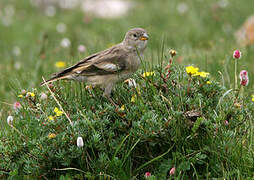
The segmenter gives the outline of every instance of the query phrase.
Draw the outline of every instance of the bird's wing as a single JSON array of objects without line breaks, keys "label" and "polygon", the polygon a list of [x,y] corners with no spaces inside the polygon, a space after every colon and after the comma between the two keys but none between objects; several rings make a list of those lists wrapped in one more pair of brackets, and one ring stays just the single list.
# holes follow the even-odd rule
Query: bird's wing
[{"label": "bird's wing", "polygon": [[[116,73],[121,71],[125,69],[127,64],[126,63],[125,59],[127,58],[128,54],[122,47],[121,49],[121,45],[117,45],[105,50],[87,57],[74,65],[59,72],[53,75],[53,77],[47,81],[45,82],[51,82],[55,81],[59,79],[64,79],[70,75],[81,75],[88,76],[99,75]],[[40,84],[44,86],[45,83]]]}]

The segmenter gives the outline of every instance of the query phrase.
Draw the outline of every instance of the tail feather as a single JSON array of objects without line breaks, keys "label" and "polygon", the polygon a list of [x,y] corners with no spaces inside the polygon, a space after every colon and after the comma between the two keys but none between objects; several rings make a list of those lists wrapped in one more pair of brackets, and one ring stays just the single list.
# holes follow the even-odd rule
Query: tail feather
[{"label": "tail feather", "polygon": [[64,76],[60,77],[56,76],[51,78],[50,79],[45,81],[41,83],[40,82],[40,86],[44,86],[46,84],[51,83],[55,81],[57,81],[63,79],[67,79],[67,76]]}]

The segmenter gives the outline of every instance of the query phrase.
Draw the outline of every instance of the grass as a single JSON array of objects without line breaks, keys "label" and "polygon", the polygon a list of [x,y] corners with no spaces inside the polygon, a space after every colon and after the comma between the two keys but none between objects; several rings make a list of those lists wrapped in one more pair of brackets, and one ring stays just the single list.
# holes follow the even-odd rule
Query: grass
[{"label": "grass", "polygon": [[[244,102],[249,102],[253,91],[254,84],[252,80],[253,70],[254,46],[240,47],[234,39],[234,34],[253,11],[254,2],[244,3],[236,0],[228,1],[227,7],[221,8],[216,5],[219,1],[191,1],[185,2],[189,10],[184,14],[180,15],[177,9],[180,2],[176,0],[166,1],[141,0],[136,3],[135,7],[127,16],[117,19],[105,20],[92,17],[78,10],[66,10],[58,9],[54,17],[46,17],[42,9],[32,7],[28,1],[13,0],[0,2],[2,18],[6,7],[13,6],[16,12],[11,18],[13,23],[7,27],[0,23],[0,72],[0,101],[5,103],[0,103],[0,118],[1,130],[0,134],[3,139],[12,131],[6,123],[7,116],[13,113],[12,107],[8,105],[18,100],[17,95],[23,89],[31,91],[35,88],[38,94],[47,89],[39,87],[43,75],[46,79],[53,73],[59,70],[54,64],[58,61],[65,61],[67,65],[71,65],[83,57],[122,41],[124,35],[127,30],[134,27],[143,27],[150,33],[149,45],[145,53],[144,64],[141,68],[145,71],[151,69],[145,64],[159,64],[163,58],[165,64],[168,58],[168,50],[172,48],[179,52],[174,60],[175,67],[174,74],[171,78],[179,80],[184,86],[188,84],[181,65],[194,64],[203,70],[211,74],[211,80],[224,85],[219,96],[222,104],[204,112],[204,116],[211,124],[205,126],[204,131],[208,131],[204,138],[200,138],[199,124],[196,124],[199,135],[195,136],[195,128],[189,131],[185,129],[181,122],[186,120],[176,113],[192,110],[184,102],[190,103],[195,100],[193,107],[197,108],[199,103],[198,97],[190,99],[183,90],[179,99],[163,94],[170,101],[157,104],[156,94],[158,91],[147,82],[144,86],[152,89],[145,88],[144,99],[137,105],[133,107],[129,104],[130,92],[126,93],[125,85],[119,84],[119,89],[114,97],[120,102],[127,105],[128,112],[126,120],[142,123],[142,120],[148,120],[147,131],[154,127],[156,132],[164,122],[162,119],[163,115],[180,120],[169,123],[170,131],[163,132],[173,139],[163,136],[164,142],[159,140],[151,134],[146,136],[146,131],[142,133],[136,129],[125,132],[125,126],[119,116],[105,100],[100,98],[101,90],[94,90],[95,97],[91,98],[88,93],[83,91],[83,85],[73,82],[67,83],[61,82],[56,84],[61,93],[57,98],[63,98],[63,102],[70,102],[70,104],[64,104],[64,108],[69,112],[74,120],[87,119],[80,124],[88,128],[89,132],[84,129],[80,129],[81,134],[90,133],[91,139],[86,152],[94,158],[94,162],[86,159],[91,167],[84,169],[90,171],[86,177],[101,173],[96,168],[112,176],[125,178],[134,177],[143,178],[142,173],[146,170],[151,171],[159,177],[159,173],[164,173],[175,163],[179,169],[178,177],[189,177],[198,179],[214,177],[235,178],[252,178],[253,170],[253,128],[253,112],[249,103],[239,112],[235,110],[233,114],[239,122],[235,121],[230,122],[230,128],[224,127],[225,116],[231,120],[230,111],[234,93],[224,94],[228,90],[234,87],[234,61],[231,55],[235,49],[239,49],[243,52],[243,56],[239,61],[239,70],[245,69],[249,72],[250,82],[240,95]],[[75,141],[76,136],[64,125],[65,119],[62,117],[58,125],[53,124],[41,131],[37,129],[35,124],[27,129],[36,128],[35,132],[26,132],[28,137],[35,140],[38,132],[46,136],[50,128],[56,129],[59,124],[67,133],[66,137]],[[30,123],[38,116],[31,108],[21,112],[28,117]],[[43,106],[46,113],[50,113],[56,105],[52,99]],[[67,48],[61,48],[60,43],[65,36],[71,40],[71,46]],[[67,29],[65,33],[57,33],[56,28],[58,23],[66,23]],[[211,123],[221,128],[213,141]],[[84,44],[88,50],[84,53],[79,53],[76,48],[80,44]],[[173,106],[176,110],[178,105],[183,108],[172,115],[168,106]],[[18,57],[12,53],[15,46],[20,47],[21,53]],[[103,118],[103,124],[96,124],[92,117]],[[53,151],[46,139],[40,139],[41,143]],[[106,147],[100,147],[98,143],[102,140],[110,144]],[[93,103],[104,115],[93,112]],[[58,152],[58,157],[53,157],[59,160],[65,156],[64,152]],[[67,144],[61,145],[60,140],[56,140],[57,145],[65,150]],[[139,82],[143,83],[139,76],[140,70],[134,77]],[[75,149],[73,150],[84,158],[86,155]],[[109,127],[114,126],[108,131],[104,130],[104,126]],[[145,101],[153,107],[151,112],[150,107],[145,105]],[[203,109],[207,105],[208,100],[204,100]],[[20,128],[27,123],[21,120]],[[84,107],[92,107],[87,113],[85,108]],[[100,149],[102,148],[103,154],[97,154]],[[25,101],[25,107],[29,107],[29,103]],[[80,167],[84,167],[84,162],[80,162]],[[139,152],[144,146],[148,149]],[[105,148],[111,149],[109,154]],[[106,141],[107,136],[112,142]],[[173,152],[168,150],[173,146]],[[153,142],[160,144],[153,146]],[[13,137],[13,141],[19,138]],[[31,153],[38,158],[33,151]],[[207,113],[212,113],[212,117]],[[43,116],[41,120],[47,118]],[[190,142],[185,141],[190,138]],[[151,154],[141,154],[145,152]]]}]

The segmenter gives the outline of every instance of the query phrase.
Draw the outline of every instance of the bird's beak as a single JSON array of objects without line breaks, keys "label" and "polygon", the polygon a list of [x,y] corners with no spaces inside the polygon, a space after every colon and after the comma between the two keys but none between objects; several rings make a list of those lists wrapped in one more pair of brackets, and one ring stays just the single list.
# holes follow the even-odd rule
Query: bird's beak
[{"label": "bird's beak", "polygon": [[145,41],[149,39],[149,37],[147,33],[144,33],[143,36],[140,37],[140,40]]}]

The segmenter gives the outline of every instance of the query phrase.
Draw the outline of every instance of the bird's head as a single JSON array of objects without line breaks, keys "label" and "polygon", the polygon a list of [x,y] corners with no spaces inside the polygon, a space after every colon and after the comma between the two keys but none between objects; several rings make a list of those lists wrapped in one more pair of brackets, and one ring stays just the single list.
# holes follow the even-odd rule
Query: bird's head
[{"label": "bird's head", "polygon": [[126,34],[123,42],[125,46],[129,49],[137,50],[141,52],[143,52],[146,47],[147,43],[149,37],[146,31],[147,30],[145,30],[141,28],[136,28],[129,30]]}]

